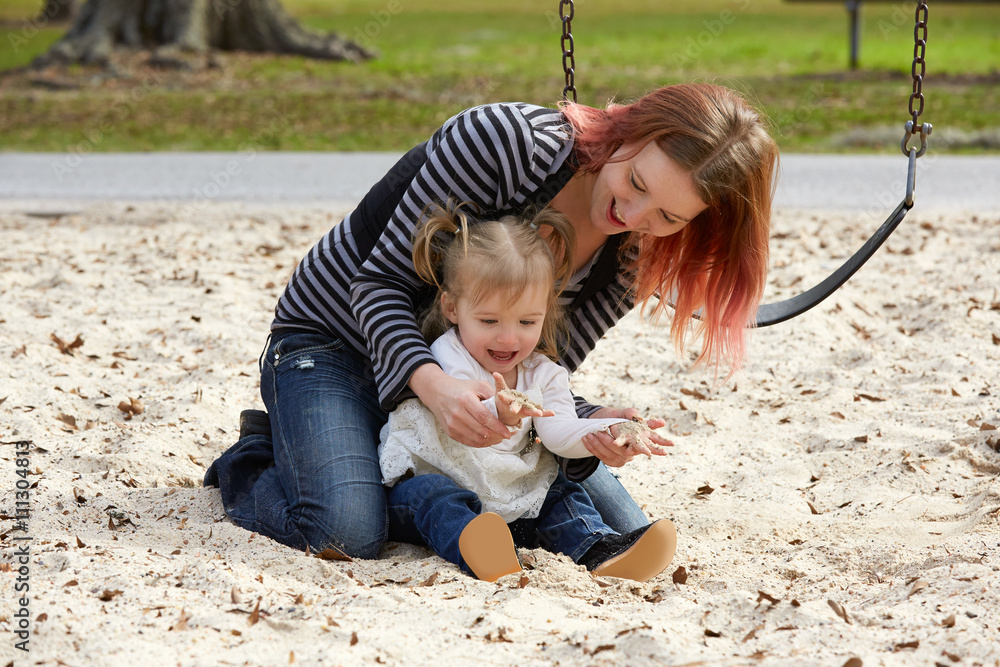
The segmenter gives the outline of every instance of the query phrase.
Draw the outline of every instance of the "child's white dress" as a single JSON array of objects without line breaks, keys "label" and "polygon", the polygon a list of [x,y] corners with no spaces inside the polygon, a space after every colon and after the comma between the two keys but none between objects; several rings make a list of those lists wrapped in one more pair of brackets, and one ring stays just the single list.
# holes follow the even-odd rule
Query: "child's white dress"
[{"label": "child's white dress", "polygon": [[[582,436],[627,420],[619,419],[584,419],[577,417],[567,371],[541,354],[533,353],[518,368],[517,390],[527,395],[531,400],[557,413],[551,417],[524,419],[514,435],[497,445],[484,448],[468,447],[448,437],[429,409],[417,399],[405,400],[395,408],[381,432],[379,453],[384,485],[393,486],[408,470],[416,474],[442,473],[464,488],[474,491],[480,498],[484,512],[495,512],[508,521],[537,516],[550,486],[557,476],[558,466],[552,453],[569,458],[581,458],[591,456],[582,443]],[[431,351],[445,372],[453,378],[483,380],[494,386],[493,377],[466,351],[453,327],[431,345]],[[528,434],[532,421],[544,446],[528,444]],[[495,400],[490,398],[482,401],[496,415]]]}]

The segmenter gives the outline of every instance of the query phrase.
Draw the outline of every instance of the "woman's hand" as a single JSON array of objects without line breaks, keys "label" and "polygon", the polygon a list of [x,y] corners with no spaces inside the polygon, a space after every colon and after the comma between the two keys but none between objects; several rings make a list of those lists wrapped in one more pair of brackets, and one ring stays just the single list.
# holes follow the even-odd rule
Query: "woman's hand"
[{"label": "woman's hand", "polygon": [[409,385],[421,400],[433,413],[448,435],[456,441],[471,447],[485,447],[498,444],[510,436],[509,430],[480,401],[495,394],[489,383],[482,381],[457,379],[447,375],[440,367],[434,364],[423,364],[412,374]]},{"label": "woman's hand", "polygon": [[531,401],[524,395],[508,388],[502,375],[496,372],[492,374],[495,382],[495,400],[499,419],[507,426],[519,427],[521,418],[528,417],[547,417],[555,415],[554,411],[544,409]]},{"label": "woman's hand", "polygon": [[[584,437],[583,442],[588,451],[610,467],[621,467],[632,460],[637,454],[663,455],[667,452],[662,448],[674,445],[671,441],[650,430],[646,431],[636,438],[629,434],[623,439],[617,432],[617,425],[611,427],[611,432],[598,432]],[[618,409],[604,407],[592,414],[590,418],[610,418],[634,420],[639,419],[639,411],[635,408]],[[659,418],[652,418],[644,422],[648,429],[662,428],[667,423]]]}]

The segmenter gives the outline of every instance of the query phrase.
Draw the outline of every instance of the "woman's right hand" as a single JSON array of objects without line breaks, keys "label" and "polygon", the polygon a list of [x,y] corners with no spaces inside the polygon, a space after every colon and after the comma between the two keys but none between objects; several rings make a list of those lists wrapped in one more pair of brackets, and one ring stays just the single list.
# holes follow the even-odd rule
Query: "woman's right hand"
[{"label": "woman's right hand", "polygon": [[509,429],[482,404],[482,400],[494,396],[494,386],[484,381],[451,378],[436,364],[425,364],[417,368],[411,377],[409,384],[418,397],[433,413],[448,435],[456,441],[471,447],[486,447],[498,444],[510,436]]}]

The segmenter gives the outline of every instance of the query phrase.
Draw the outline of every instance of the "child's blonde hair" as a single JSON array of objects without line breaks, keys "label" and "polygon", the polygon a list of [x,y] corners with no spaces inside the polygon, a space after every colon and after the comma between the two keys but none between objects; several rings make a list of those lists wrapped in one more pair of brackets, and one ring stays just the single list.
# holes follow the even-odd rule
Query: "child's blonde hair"
[{"label": "child's blonde hair", "polygon": [[[549,286],[547,307],[537,351],[553,359],[558,357],[562,318],[556,300],[562,287],[571,276],[574,239],[572,226],[563,215],[549,208],[526,212],[520,216],[509,215],[495,221],[469,223],[462,204],[449,200],[444,207],[434,204],[424,210],[424,221],[414,235],[413,260],[417,274],[425,281],[438,287],[438,292],[430,308],[420,319],[422,333],[430,342],[453,326],[442,311],[441,294],[447,292],[453,299],[468,298],[474,305],[487,295],[499,292],[506,295],[513,304],[530,285],[542,282]],[[543,225],[553,230],[546,240],[538,233]]]}]

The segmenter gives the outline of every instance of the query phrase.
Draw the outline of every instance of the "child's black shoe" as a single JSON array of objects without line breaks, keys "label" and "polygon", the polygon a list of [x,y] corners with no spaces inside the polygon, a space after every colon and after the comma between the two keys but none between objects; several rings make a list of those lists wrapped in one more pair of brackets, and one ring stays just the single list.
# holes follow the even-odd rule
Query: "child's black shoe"
[{"label": "child's black shoe", "polygon": [[639,581],[647,581],[662,572],[671,562],[676,549],[676,529],[671,521],[663,519],[624,535],[616,534],[606,535],[585,553],[578,563],[598,575],[624,578]]}]

